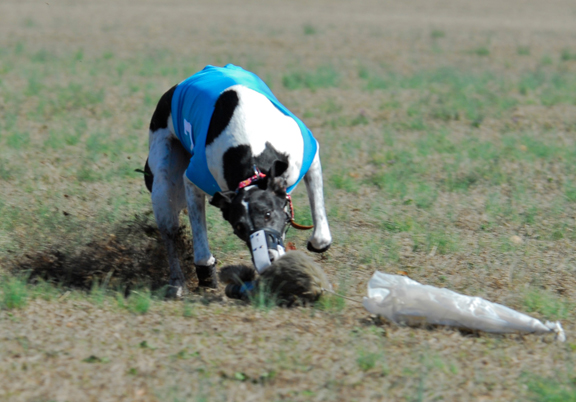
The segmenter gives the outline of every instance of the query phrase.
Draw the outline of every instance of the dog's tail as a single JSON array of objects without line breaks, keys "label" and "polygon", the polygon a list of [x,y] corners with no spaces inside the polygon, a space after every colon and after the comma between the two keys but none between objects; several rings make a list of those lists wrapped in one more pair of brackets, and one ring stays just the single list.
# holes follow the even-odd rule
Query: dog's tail
[{"label": "dog's tail", "polygon": [[135,171],[143,174],[144,178],[145,184],[150,193],[152,192],[153,183],[154,177],[149,166],[148,159],[147,157],[147,159],[144,168],[144,170],[139,169],[135,169]]}]

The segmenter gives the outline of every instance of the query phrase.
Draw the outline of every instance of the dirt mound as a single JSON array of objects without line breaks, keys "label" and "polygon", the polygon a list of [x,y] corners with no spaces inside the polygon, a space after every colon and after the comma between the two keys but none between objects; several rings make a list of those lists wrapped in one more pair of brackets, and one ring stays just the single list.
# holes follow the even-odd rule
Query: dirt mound
[{"label": "dirt mound", "polygon": [[[106,282],[108,288],[124,289],[128,292],[133,287],[145,285],[155,290],[167,285],[169,271],[165,249],[158,230],[150,214],[136,215],[135,220],[122,222],[109,233],[97,237],[83,246],[73,249],[64,242],[49,247],[45,250],[34,253],[29,253],[13,264],[10,270],[14,273],[28,273],[31,283],[41,279],[67,287],[90,289],[96,281],[101,284]],[[179,249],[184,272],[187,278],[196,279],[193,270],[193,250],[185,228],[181,226],[179,234]],[[195,286],[191,281],[188,286]]]}]

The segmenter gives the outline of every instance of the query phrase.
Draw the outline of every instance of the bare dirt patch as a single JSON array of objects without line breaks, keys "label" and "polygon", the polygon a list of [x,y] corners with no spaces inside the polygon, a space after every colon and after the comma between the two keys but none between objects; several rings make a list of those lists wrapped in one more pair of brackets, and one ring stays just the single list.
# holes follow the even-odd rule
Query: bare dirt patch
[{"label": "bare dirt patch", "polygon": [[[168,285],[168,269],[166,252],[156,225],[150,215],[139,215],[133,221],[120,223],[109,233],[97,237],[85,245],[72,248],[64,243],[50,245],[47,249],[36,253],[30,252],[8,266],[10,271],[17,275],[25,275],[31,283],[37,283],[39,279],[61,286],[82,290],[89,290],[95,285],[105,285],[113,289],[124,289],[126,294],[133,288],[146,286],[154,291]],[[195,287],[196,278],[193,269],[193,250],[184,226],[180,228],[179,245],[179,252],[184,263],[186,277],[190,279],[189,287]]]}]

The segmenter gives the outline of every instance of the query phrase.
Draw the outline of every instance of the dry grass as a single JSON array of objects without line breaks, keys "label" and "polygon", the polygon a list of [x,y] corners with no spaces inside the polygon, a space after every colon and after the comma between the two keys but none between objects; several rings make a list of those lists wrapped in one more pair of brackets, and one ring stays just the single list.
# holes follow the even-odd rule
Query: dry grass
[{"label": "dry grass", "polygon": [[[0,290],[0,399],[9,401],[143,400],[206,401],[529,400],[566,401],[575,399],[574,370],[576,211],[576,60],[576,7],[570,1],[398,2],[207,2],[19,2],[0,3],[0,261],[3,275]],[[331,251],[317,260],[340,291],[359,300],[373,270],[404,271],[420,282],[488,298],[543,319],[562,319],[569,339],[563,346],[545,337],[468,334],[446,329],[410,329],[378,322],[357,304],[326,299],[316,308],[260,309],[224,298],[223,291],[193,295],[185,302],[162,301],[166,264],[154,231],[142,217],[149,212],[149,197],[135,168],[141,168],[147,150],[147,124],[157,99],[167,88],[206,65],[230,63],[240,64],[264,77],[280,100],[307,123],[321,143],[327,207],[335,241]],[[210,237],[214,253],[223,265],[246,262],[250,256],[213,208],[209,208]],[[310,220],[304,190],[295,193],[298,222]],[[290,232],[288,238],[303,250],[307,234]]]}]

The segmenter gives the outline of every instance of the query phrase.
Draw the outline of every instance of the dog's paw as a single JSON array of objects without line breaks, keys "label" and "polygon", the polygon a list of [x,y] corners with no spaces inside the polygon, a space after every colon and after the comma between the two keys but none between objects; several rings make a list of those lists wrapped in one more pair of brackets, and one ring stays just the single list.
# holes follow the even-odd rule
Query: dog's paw
[{"label": "dog's paw", "polygon": [[331,243],[326,246],[319,249],[315,248],[310,241],[307,244],[307,249],[312,252],[319,253],[323,253],[327,251],[330,248],[331,244]]},{"label": "dog's paw", "polygon": [[183,297],[187,294],[187,290],[185,285],[181,284],[179,281],[174,283],[170,283],[166,291],[166,298],[171,299],[179,299]]},{"label": "dog's paw", "polygon": [[217,289],[218,287],[218,281],[214,279],[209,279],[211,280],[199,280],[198,285],[200,287],[206,288]]},{"label": "dog's paw", "polygon": [[181,286],[169,286],[166,293],[166,298],[171,299],[178,299],[182,298],[184,294],[183,287]]},{"label": "dog's paw", "polygon": [[211,288],[216,289],[218,286],[218,281],[216,271],[216,263],[212,264],[214,265],[208,266],[195,265],[197,277],[198,277],[198,283],[199,287]]}]

